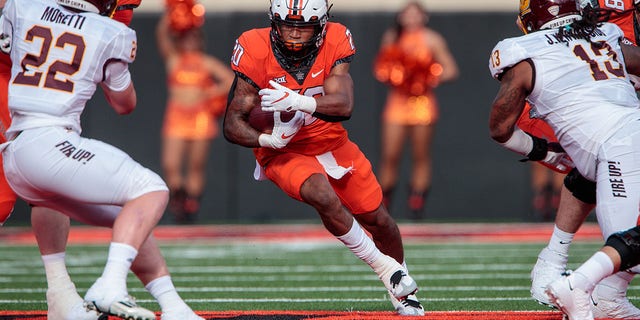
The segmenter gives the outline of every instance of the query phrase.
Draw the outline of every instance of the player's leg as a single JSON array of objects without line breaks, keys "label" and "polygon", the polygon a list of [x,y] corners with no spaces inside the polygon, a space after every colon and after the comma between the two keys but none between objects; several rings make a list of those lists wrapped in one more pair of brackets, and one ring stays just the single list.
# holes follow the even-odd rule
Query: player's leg
[{"label": "player's leg", "polygon": [[381,157],[379,166],[378,177],[383,191],[384,199],[384,203],[387,208],[390,208],[391,202],[398,178],[398,168],[401,160],[402,152],[407,134],[407,127],[403,125],[389,122],[383,120],[381,131]]},{"label": "player's leg", "polygon": [[[344,205],[359,223],[352,224],[359,227],[338,238],[351,248],[359,242],[354,240],[365,238],[370,241],[359,226],[360,224],[371,234],[375,248],[381,252],[381,258],[370,264],[384,283],[391,282],[391,287],[404,292],[400,294],[391,290],[390,296],[397,311],[404,315],[423,315],[424,311],[414,292],[408,293],[417,288],[417,284],[409,275],[404,259],[404,251],[398,226],[387,210],[382,204],[382,193],[369,162],[355,144],[348,142],[343,146],[333,151],[332,155],[338,164],[351,164],[355,170],[340,179],[330,180],[333,188],[338,195]],[[402,268],[401,272],[397,270],[398,263]]]},{"label": "player's leg", "polygon": [[70,224],[69,217],[51,209],[40,207],[33,207],[31,214],[31,223],[44,265],[48,288],[46,294],[48,310],[46,315],[49,319],[72,320],[96,320],[102,315],[93,309],[88,309],[83,299],[77,292],[76,288],[67,271],[65,260],[65,253]]},{"label": "player's leg", "polygon": [[[132,272],[139,278],[146,288],[158,302],[162,310],[163,320],[186,319],[201,320],[184,302],[174,287],[164,258],[153,236],[149,237],[140,248],[138,253],[131,267]],[[116,217],[120,211],[120,207],[114,206],[79,204],[73,201],[61,199],[52,205],[69,211],[71,216],[77,216],[73,212],[84,212],[90,214],[81,217],[81,222],[102,227],[111,227]],[[38,237],[39,243],[47,240],[50,244],[41,247],[41,251],[52,253],[59,252],[64,249],[63,243],[66,238],[66,232],[54,233],[57,228],[51,228],[46,225],[61,225],[61,223],[54,223],[48,219],[40,219],[40,225],[46,228],[43,232],[34,229],[37,235],[47,233],[50,238]],[[86,294],[85,299],[91,301],[97,298],[103,288],[97,287]],[[64,260],[58,260],[60,264],[56,270],[60,273],[66,274]],[[57,274],[47,272],[47,279]],[[64,239],[56,234],[64,234]],[[65,215],[57,214],[65,218]]]},{"label": "player's leg", "polygon": [[200,200],[205,186],[206,168],[210,148],[211,140],[207,139],[195,139],[190,141],[188,151],[188,155],[185,186],[186,194],[186,198],[184,211],[186,215],[192,219],[194,219],[200,208]]},{"label": "player's leg", "polygon": [[410,177],[410,193],[408,201],[410,211],[412,212],[412,218],[419,219],[423,218],[425,202],[431,187],[432,171],[432,163],[431,148],[436,125],[431,124],[429,125],[416,125],[411,127],[412,170]]},{"label": "player's leg", "polygon": [[[149,235],[163,213],[168,199],[168,191],[166,185],[158,175],[143,167],[117,148],[95,140],[80,137],[77,133],[58,127],[48,127],[23,131],[8,147],[11,151],[4,153],[5,171],[13,190],[26,201],[35,205],[49,207],[82,221],[93,219],[90,212],[77,211],[71,212],[64,207],[58,208],[51,206],[62,198],[71,200],[71,204],[76,203],[95,204],[110,203],[123,206],[114,222],[112,239],[106,264],[102,276],[94,285],[100,287],[99,293],[93,303],[102,311],[119,315],[124,314],[145,319],[149,311],[139,307],[130,301],[127,291],[126,276],[139,248]],[[75,150],[69,158],[62,150]],[[51,166],[55,166],[56,170],[50,170]]]},{"label": "player's leg", "polygon": [[[392,276],[398,272],[398,279],[403,281],[404,267],[394,259],[380,252],[371,238],[366,235],[364,231],[342,204],[340,199],[329,182],[325,169],[317,158],[296,154],[282,154],[270,159],[265,169],[266,176],[291,197],[310,205],[316,209],[326,229],[348,247],[355,255],[374,269],[389,291],[401,298],[409,294],[404,289],[403,282],[394,287],[391,281]],[[355,163],[350,161],[348,166],[342,162],[338,162],[334,169],[347,169],[333,171],[342,171],[343,175],[331,181],[341,181],[352,177],[354,173],[372,171],[370,166],[362,168]],[[379,185],[375,183],[377,187],[376,202],[380,206],[382,197]],[[363,192],[362,197],[367,198],[370,194]],[[332,157],[332,154],[325,154],[324,157]],[[353,165],[352,171],[348,170],[349,165]],[[334,160],[327,163],[336,163]]]},{"label": "player's leg", "polygon": [[640,203],[640,174],[636,168],[640,168],[640,158],[637,150],[640,150],[640,130],[638,122],[631,122],[620,129],[605,143],[599,149],[597,166],[594,170],[597,179],[596,210],[599,224],[606,242],[605,247],[593,256],[567,277],[562,278],[550,284],[548,292],[552,301],[564,311],[569,314],[575,313],[579,316],[575,319],[589,319],[593,317],[591,309],[592,304],[591,297],[595,286],[602,280],[620,270],[626,270],[638,264],[640,255],[640,233],[636,227],[638,218],[638,203]]},{"label": "player's leg", "polygon": [[163,175],[170,191],[170,199],[169,208],[178,222],[182,222],[184,218],[184,205],[186,198],[186,192],[184,188],[184,184],[182,172],[183,161],[187,148],[187,141],[179,137],[169,136],[165,134],[162,140],[161,162],[163,170]]},{"label": "player's leg", "polygon": [[136,258],[131,267],[132,272],[138,277],[148,291],[157,301],[162,311],[162,320],[204,320],[195,314],[179,295],[173,283],[167,267],[166,262],[162,255],[154,237],[151,235],[142,246]]},{"label": "player's leg", "polygon": [[595,205],[595,183],[587,180],[583,177],[575,169],[566,176],[564,185],[561,192],[559,207],[556,216],[554,229],[548,244],[540,253],[531,274],[532,283],[530,292],[533,298],[541,304],[551,305],[545,290],[548,284],[560,278],[565,271],[568,259],[569,248],[575,234]]}]

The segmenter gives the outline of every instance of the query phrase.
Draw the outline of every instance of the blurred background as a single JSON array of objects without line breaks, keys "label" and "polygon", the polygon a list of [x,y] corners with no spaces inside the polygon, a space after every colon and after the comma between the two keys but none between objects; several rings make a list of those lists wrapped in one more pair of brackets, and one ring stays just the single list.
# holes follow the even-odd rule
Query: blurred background
[{"label": "blurred background", "polygon": [[[540,221],[532,211],[529,165],[518,162],[518,156],[504,149],[490,139],[488,132],[488,115],[490,106],[499,84],[489,75],[488,64],[489,53],[499,40],[521,34],[514,24],[519,2],[510,0],[474,1],[431,0],[423,2],[431,14],[429,26],[444,36],[460,70],[459,79],[436,88],[440,106],[440,119],[437,125],[433,149],[433,177],[432,188],[426,203],[425,221],[442,222],[507,221]],[[143,0],[140,8],[136,9],[131,27],[138,32],[138,59],[130,66],[138,94],[138,106],[132,115],[119,117],[106,103],[102,94],[98,93],[88,105],[83,116],[83,135],[102,140],[119,147],[148,168],[160,173],[161,130],[166,101],[166,71],[155,42],[155,27],[164,9],[165,0]],[[220,135],[213,141],[208,161],[206,183],[197,223],[258,223],[318,220],[312,208],[289,198],[269,182],[258,182],[253,179],[254,159],[251,150],[230,144]],[[352,32],[358,52],[350,68],[355,85],[355,110],[351,120],[344,123],[353,141],[357,143],[377,169],[380,153],[380,117],[388,89],[373,77],[372,66],[384,30],[392,25],[395,13],[405,4],[405,0],[333,0],[331,20],[346,25]],[[200,1],[206,9],[204,27],[206,52],[228,63],[236,37],[250,28],[269,27],[268,0]],[[20,201],[7,226],[28,223],[28,206]],[[404,156],[398,187],[398,197],[407,192],[410,157]],[[400,221],[406,218],[406,201],[398,199],[391,208],[392,215]],[[167,215],[161,223],[172,224],[171,216]]]}]

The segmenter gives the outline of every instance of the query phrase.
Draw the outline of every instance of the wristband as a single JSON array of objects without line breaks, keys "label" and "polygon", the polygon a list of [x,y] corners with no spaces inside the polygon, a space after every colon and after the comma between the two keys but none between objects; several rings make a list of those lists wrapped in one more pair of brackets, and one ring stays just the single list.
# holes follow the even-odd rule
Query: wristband
[{"label": "wristband", "polygon": [[260,134],[258,138],[258,142],[261,147],[266,147],[273,148],[272,141],[272,137],[270,134],[266,134],[262,133],[264,134]]},{"label": "wristband", "polygon": [[518,127],[515,127],[513,133],[509,139],[505,142],[500,144],[504,147],[510,150],[520,154],[524,156],[528,156],[528,154],[532,151],[534,144],[533,138]]},{"label": "wristband", "polygon": [[317,106],[317,102],[315,98],[302,95],[300,95],[298,110],[302,111],[309,114],[313,114],[315,111]]}]

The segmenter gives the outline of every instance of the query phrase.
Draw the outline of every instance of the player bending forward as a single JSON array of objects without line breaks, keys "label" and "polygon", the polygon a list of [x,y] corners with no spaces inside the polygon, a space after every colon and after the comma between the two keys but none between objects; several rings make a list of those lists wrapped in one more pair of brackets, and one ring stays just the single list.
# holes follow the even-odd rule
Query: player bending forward
[{"label": "player bending forward", "polygon": [[[382,203],[382,192],[368,160],[350,139],[340,122],[350,118],[353,108],[353,84],[348,68],[356,51],[350,31],[341,24],[328,22],[328,6],[326,0],[295,1],[273,0],[271,4],[271,28],[254,29],[243,33],[236,42],[231,65],[236,74],[236,81],[231,90],[230,101],[225,117],[224,134],[230,142],[253,148],[258,164],[258,172],[270,180],[291,197],[315,207],[326,229],[339,239],[359,258],[372,267],[389,291],[393,304],[399,313],[405,315],[424,315],[424,310],[415,295],[417,286],[404,265],[404,252],[398,227]],[[274,111],[275,124],[271,134],[261,133],[251,127],[248,120],[251,109],[260,106],[266,111]],[[287,122],[280,121],[279,113],[283,111],[297,111],[296,117]],[[372,234],[373,240],[366,235],[361,225]]]}]

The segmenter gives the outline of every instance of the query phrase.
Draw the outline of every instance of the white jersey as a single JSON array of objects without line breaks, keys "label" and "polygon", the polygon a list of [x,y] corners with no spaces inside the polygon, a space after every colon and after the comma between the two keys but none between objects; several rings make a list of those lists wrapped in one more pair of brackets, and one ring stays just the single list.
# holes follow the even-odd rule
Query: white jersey
[{"label": "white jersey", "polygon": [[534,112],[552,127],[560,143],[572,159],[581,174],[594,182],[596,178],[596,161],[600,146],[620,128],[627,123],[640,118],[639,102],[624,66],[624,59],[619,42],[624,35],[616,24],[605,23],[594,31],[591,43],[582,39],[569,38],[568,41],[560,41],[557,36],[558,29],[537,31],[520,37],[506,39],[498,43],[492,52],[489,65],[492,76],[499,79],[504,71],[522,61],[530,61],[534,70],[534,80],[533,89],[528,98]]},{"label": "white jersey", "polygon": [[68,10],[51,0],[8,0],[4,8],[0,23],[2,32],[11,36],[11,59],[13,63],[9,88],[9,107],[12,118],[12,124],[6,133],[9,139],[18,132],[27,129],[48,126],[64,126],[81,133],[80,116],[87,102],[95,92],[97,84],[104,80],[105,65],[112,61],[134,62],[136,51],[136,33],[121,23],[94,13],[80,13]]}]

